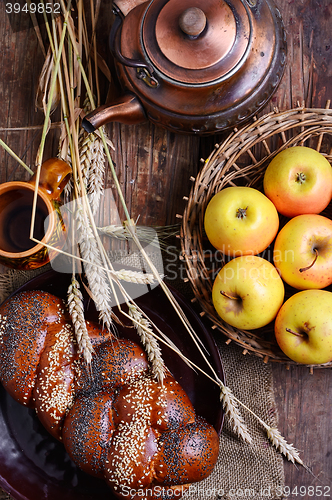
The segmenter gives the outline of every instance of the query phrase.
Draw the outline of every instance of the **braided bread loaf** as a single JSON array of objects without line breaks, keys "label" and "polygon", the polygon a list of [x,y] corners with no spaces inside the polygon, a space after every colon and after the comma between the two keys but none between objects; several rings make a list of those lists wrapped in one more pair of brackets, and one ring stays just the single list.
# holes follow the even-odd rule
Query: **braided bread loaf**
[{"label": "braided bread loaf", "polygon": [[111,337],[98,325],[88,322],[87,327],[94,349],[91,365],[87,367],[82,355],[78,353],[71,322],[62,300],[49,293],[40,291],[26,291],[15,295],[0,307],[0,378],[3,385],[12,397],[20,403],[36,410],[39,419],[52,436],[61,441],[72,460],[86,473],[105,479],[117,497],[144,498],[179,498],[190,484],[202,480],[210,474],[216,462],[218,453],[218,436],[214,428],[203,419],[196,416],[195,411],[187,395],[175,379],[169,373],[161,386],[151,377],[146,355],[140,346],[129,340]]}]

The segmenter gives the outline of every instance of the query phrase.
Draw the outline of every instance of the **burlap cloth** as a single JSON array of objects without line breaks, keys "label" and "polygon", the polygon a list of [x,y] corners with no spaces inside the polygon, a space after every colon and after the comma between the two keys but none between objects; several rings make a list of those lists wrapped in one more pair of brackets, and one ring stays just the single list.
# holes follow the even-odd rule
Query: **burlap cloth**
[{"label": "burlap cloth", "polygon": [[[249,445],[242,442],[233,434],[226,418],[220,438],[220,452],[217,464],[209,478],[191,488],[184,498],[188,500],[235,500],[239,498],[253,499],[257,500],[276,499],[280,500],[284,482],[283,458],[269,443],[265,433],[254,418],[246,412],[241,410],[253,439],[253,443]],[[274,398],[272,370],[269,364],[265,364],[257,357],[253,355],[243,355],[239,347],[232,344],[226,346],[224,337],[216,339],[220,351],[226,378],[226,382],[237,398],[245,404],[271,426],[277,426],[277,411]],[[0,275],[0,301],[37,273],[10,271]],[[13,498],[0,489],[0,500],[9,500]],[[185,286],[181,285],[181,293],[190,296],[191,291]],[[45,272],[45,267],[37,272]]]}]

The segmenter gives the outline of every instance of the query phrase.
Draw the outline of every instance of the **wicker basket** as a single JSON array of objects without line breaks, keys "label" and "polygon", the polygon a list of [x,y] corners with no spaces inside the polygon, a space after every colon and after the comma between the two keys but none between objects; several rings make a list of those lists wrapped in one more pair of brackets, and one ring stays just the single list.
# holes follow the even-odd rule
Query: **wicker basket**
[{"label": "wicker basket", "polygon": [[[302,145],[314,148],[324,154],[331,163],[332,159],[332,111],[327,103],[326,109],[309,109],[301,107],[283,112],[276,110],[252,122],[239,130],[235,129],[221,145],[216,145],[214,150],[205,162],[203,167],[195,179],[183,216],[181,231],[182,258],[185,260],[188,279],[202,310],[201,315],[205,315],[212,323],[212,328],[220,331],[228,338],[226,343],[235,342],[243,348],[243,353],[253,353],[266,361],[270,360],[288,365],[296,364],[283,354],[275,340],[273,322],[263,328],[251,331],[245,331],[234,328],[221,320],[213,308],[211,294],[214,277],[226,261],[224,256],[211,247],[204,232],[204,212],[209,201],[215,193],[226,187],[236,185],[246,185],[262,190],[263,177],[267,165],[278,152],[288,147]],[[297,291],[286,285],[286,298]],[[332,218],[332,203],[323,214]],[[332,367],[332,362],[322,365],[315,365],[315,367]],[[264,253],[264,257],[272,255],[272,248]],[[281,218],[281,225],[287,221]]]}]

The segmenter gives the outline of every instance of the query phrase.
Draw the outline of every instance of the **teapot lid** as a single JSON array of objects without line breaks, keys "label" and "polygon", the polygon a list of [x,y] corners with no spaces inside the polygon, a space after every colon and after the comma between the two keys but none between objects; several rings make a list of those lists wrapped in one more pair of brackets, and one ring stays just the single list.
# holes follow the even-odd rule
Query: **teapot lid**
[{"label": "teapot lid", "polygon": [[173,80],[185,84],[201,85],[216,80],[222,80],[231,76],[244,62],[249,51],[252,31],[251,21],[247,6],[240,0],[229,2],[221,0],[159,0],[150,2],[143,19],[141,35],[144,49],[154,68]]}]

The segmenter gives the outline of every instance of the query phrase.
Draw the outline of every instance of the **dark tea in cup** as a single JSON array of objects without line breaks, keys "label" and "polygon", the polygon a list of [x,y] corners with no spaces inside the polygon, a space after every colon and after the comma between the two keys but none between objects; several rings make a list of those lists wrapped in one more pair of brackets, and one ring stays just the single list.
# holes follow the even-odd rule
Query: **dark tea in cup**
[{"label": "dark tea in cup", "polygon": [[[70,177],[71,167],[65,162],[55,157],[42,164],[38,185],[35,210],[33,211],[36,187],[35,188],[36,176],[33,176],[30,182],[12,181],[0,185],[0,262],[9,267],[19,269],[32,269],[40,267],[49,261],[49,247],[56,247],[63,235],[63,221],[59,219],[59,213],[57,209],[60,201],[59,196]],[[31,240],[32,216],[33,218],[33,231]]]},{"label": "dark tea in cup", "polygon": [[[25,187],[14,189],[0,196],[0,248],[6,252],[25,252],[33,248],[36,244],[30,237],[30,232],[32,217],[33,198],[34,194],[31,190]],[[47,206],[40,196],[38,196],[35,214],[33,236],[40,241],[44,238],[47,230],[49,213]]]}]

